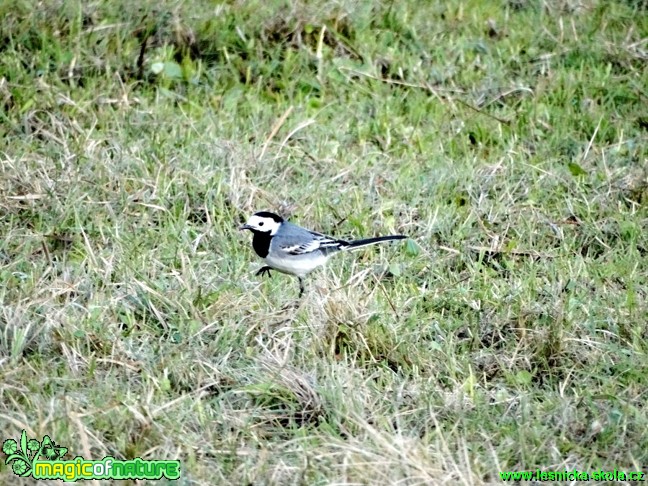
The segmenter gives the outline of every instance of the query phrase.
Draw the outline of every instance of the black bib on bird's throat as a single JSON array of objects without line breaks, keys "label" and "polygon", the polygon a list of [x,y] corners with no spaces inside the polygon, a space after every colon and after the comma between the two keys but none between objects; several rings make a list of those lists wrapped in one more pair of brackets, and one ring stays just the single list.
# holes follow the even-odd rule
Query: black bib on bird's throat
[{"label": "black bib on bird's throat", "polygon": [[253,248],[259,257],[264,258],[268,255],[270,246],[271,238],[270,232],[262,232],[254,231],[253,241],[252,242]]}]

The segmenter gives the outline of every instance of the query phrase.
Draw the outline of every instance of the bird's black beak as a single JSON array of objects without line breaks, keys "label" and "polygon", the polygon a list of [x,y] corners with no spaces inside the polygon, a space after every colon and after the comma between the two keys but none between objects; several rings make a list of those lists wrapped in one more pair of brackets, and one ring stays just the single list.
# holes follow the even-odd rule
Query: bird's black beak
[{"label": "bird's black beak", "polygon": [[243,224],[243,225],[239,227],[239,230],[250,230],[253,228],[247,224]]}]

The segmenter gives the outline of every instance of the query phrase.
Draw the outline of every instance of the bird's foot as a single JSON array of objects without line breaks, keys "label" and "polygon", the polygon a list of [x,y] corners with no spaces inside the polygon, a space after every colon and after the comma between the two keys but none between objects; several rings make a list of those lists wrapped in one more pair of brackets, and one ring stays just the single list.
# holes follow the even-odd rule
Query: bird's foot
[{"label": "bird's foot", "polygon": [[267,274],[271,279],[272,274],[271,273],[272,268],[268,266],[264,266],[257,271],[255,275],[257,276]]},{"label": "bird's foot", "polygon": [[302,299],[297,299],[284,305],[281,310],[284,312],[287,311],[296,310],[300,308],[304,302],[304,300]]},{"label": "bird's foot", "polygon": [[282,309],[282,311],[294,310],[300,308],[304,301],[303,297],[305,290],[305,285],[303,277],[298,277],[299,283],[299,293],[298,298],[294,301],[285,305]]}]

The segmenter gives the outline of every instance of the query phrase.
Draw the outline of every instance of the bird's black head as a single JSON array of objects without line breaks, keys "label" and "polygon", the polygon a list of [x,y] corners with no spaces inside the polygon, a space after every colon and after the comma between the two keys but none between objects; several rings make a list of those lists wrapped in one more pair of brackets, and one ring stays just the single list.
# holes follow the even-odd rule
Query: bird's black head
[{"label": "bird's black head", "polygon": [[273,213],[265,211],[261,211],[252,215],[244,225],[239,228],[240,230],[246,229],[256,233],[269,233],[270,235],[274,235],[284,221],[284,219]]}]

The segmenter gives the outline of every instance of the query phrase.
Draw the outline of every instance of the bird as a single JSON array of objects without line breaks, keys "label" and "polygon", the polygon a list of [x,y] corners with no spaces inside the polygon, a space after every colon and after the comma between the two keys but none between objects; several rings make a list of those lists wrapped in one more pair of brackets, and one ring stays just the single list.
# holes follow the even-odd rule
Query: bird
[{"label": "bird", "polygon": [[299,299],[303,296],[305,288],[304,283],[304,277],[315,269],[323,265],[332,255],[342,251],[348,251],[379,243],[407,239],[405,235],[396,235],[384,236],[348,241],[327,236],[323,234],[303,228],[287,221],[277,214],[267,211],[260,211],[253,214],[238,230],[248,230],[253,233],[252,246],[257,255],[263,259],[266,265],[259,269],[255,275],[271,275],[270,271],[273,270],[299,277]]}]

